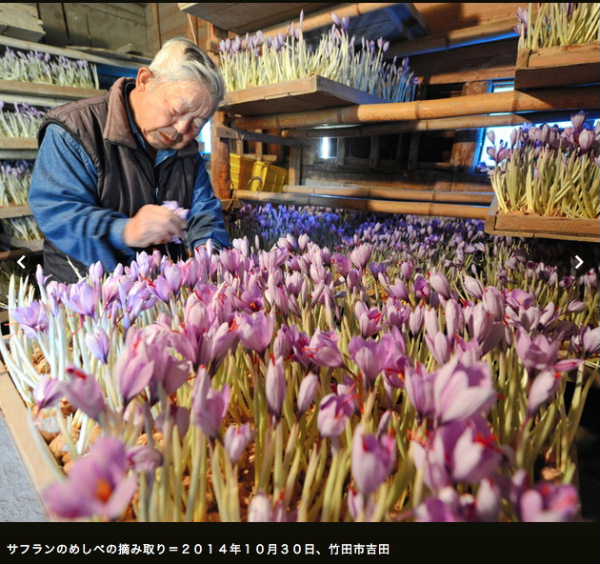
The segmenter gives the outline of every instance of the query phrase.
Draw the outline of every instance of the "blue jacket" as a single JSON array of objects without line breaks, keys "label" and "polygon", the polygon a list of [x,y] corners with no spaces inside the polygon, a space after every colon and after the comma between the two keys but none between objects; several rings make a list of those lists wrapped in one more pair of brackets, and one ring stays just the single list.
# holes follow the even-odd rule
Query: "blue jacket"
[{"label": "blue jacket", "polygon": [[[33,215],[47,238],[62,251],[88,266],[99,260],[107,270],[113,270],[117,266],[116,250],[130,259],[135,257],[136,250],[127,246],[122,237],[128,218],[125,214],[99,206],[97,194],[97,171],[89,155],[78,141],[60,125],[49,124],[39,150],[32,177],[29,200]],[[207,220],[200,222],[202,228],[193,234],[192,249],[211,240],[216,248],[230,247],[230,239],[224,224],[221,202],[214,194],[203,159],[198,153],[199,166],[194,188],[189,219],[203,215]],[[127,107],[130,126],[138,143],[144,147],[148,147],[132,117],[129,107]],[[155,167],[174,154],[175,150],[159,150],[156,155]]]}]

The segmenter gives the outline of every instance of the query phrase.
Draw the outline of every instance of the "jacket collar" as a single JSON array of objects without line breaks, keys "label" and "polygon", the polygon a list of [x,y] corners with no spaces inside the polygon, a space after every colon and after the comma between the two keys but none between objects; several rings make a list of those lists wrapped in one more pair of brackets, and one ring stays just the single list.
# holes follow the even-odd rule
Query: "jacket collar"
[{"label": "jacket collar", "polygon": [[[136,141],[130,126],[127,111],[128,100],[126,100],[125,88],[128,83],[134,82],[134,79],[130,79],[125,77],[121,77],[111,87],[108,94],[108,106],[107,117],[103,133],[103,137],[110,142],[127,146],[132,149],[138,149],[139,145]],[[176,152],[177,156],[183,157],[190,156],[199,152],[199,147],[195,140],[187,146]]]}]

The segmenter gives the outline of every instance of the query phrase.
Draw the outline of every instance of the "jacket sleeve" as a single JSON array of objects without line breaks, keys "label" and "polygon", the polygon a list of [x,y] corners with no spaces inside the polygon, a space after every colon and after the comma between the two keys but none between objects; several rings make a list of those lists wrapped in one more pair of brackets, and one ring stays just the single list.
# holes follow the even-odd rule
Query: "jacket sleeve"
[{"label": "jacket sleeve", "polygon": [[77,140],[58,124],[49,124],[39,150],[32,176],[29,198],[30,206],[37,222],[47,238],[62,251],[87,265],[100,261],[106,269],[113,270],[117,263],[116,250],[126,256],[134,256],[134,251],[123,242],[123,231],[129,218],[124,214],[100,207],[97,195],[97,172],[91,159]]},{"label": "jacket sleeve", "polygon": [[187,234],[187,242],[192,251],[200,245],[204,244],[210,239],[217,248],[231,247],[230,238],[225,226],[221,202],[215,195],[206,168],[204,160],[199,156],[200,161],[192,198],[192,206],[189,215]]}]

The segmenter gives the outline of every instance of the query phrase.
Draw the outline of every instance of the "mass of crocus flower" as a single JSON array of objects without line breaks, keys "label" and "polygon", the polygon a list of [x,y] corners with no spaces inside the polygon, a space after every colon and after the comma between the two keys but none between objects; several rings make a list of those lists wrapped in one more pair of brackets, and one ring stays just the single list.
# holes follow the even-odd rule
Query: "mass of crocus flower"
[{"label": "mass of crocus flower", "polygon": [[[98,263],[78,283],[67,285],[49,280],[38,269],[39,300],[25,283],[10,285],[9,302],[13,332],[0,349],[14,382],[39,425],[52,418],[61,432],[65,479],[49,487],[43,495],[50,512],[63,518],[154,521],[551,521],[581,519],[580,499],[573,481],[577,468],[572,446],[590,386],[598,380],[600,352],[598,268],[577,274],[564,264],[552,264],[551,254],[526,241],[488,237],[479,221],[368,215],[346,211],[244,206],[229,225],[251,237],[236,237],[231,248],[215,253],[200,246],[190,259],[174,263],[157,251],[106,274]],[[297,234],[286,232],[309,221],[311,216],[330,246],[314,241],[310,230]],[[272,245],[274,215],[280,219],[281,236]]]},{"label": "mass of crocus flower", "polygon": [[536,49],[548,47],[591,43],[598,40],[598,31],[600,23],[600,4],[583,2],[573,3],[563,3],[546,2],[542,3],[529,3],[527,10],[521,7],[517,8],[517,18],[518,22],[514,31],[519,34],[518,49]]},{"label": "mass of crocus flower", "polygon": [[0,79],[5,80],[52,84],[63,86],[68,86],[99,89],[99,83],[96,65],[87,61],[68,58],[62,55],[58,56],[36,51],[15,50],[7,47],[0,58]]},{"label": "mass of crocus flower", "polygon": [[586,113],[580,112],[571,116],[572,126],[564,129],[546,124],[539,127],[526,126],[514,129],[511,135],[511,147],[501,140],[496,148],[494,131],[487,132],[492,145],[487,149],[490,156],[498,165],[490,171],[491,184],[497,197],[499,209],[504,213],[513,212],[551,216],[594,219],[600,216],[600,120],[594,126],[586,123]]},{"label": "mass of crocus flower", "polygon": [[32,168],[30,161],[25,161],[3,161],[0,165],[0,207],[17,206],[22,206],[27,205],[29,188],[31,180]]},{"label": "mass of crocus flower", "polygon": [[44,112],[35,107],[25,104],[14,104],[11,109],[2,102],[0,102],[0,136],[5,137],[35,138],[40,127]]},{"label": "mass of crocus flower", "polygon": [[312,46],[303,38],[303,16],[301,12],[299,24],[290,24],[287,33],[268,38],[260,31],[253,35],[222,40],[219,45],[220,66],[228,91],[232,91],[310,77],[317,75],[372,94],[386,101],[401,102],[414,100],[420,81],[409,68],[408,57],[397,64],[396,57],[387,61],[383,60],[390,43],[382,38],[368,40],[363,37],[360,42],[348,34],[350,21],[348,17],[339,18],[335,13],[331,14],[333,26],[321,36],[317,45]]}]

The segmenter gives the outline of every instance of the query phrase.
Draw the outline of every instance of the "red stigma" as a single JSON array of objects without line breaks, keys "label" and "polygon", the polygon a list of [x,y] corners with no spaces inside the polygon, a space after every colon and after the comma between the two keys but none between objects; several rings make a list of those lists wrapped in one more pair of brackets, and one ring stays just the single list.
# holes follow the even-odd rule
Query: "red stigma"
[{"label": "red stigma", "polygon": [[79,369],[72,367],[70,367],[66,369],[67,373],[83,380],[86,380],[88,375],[86,373]]}]

